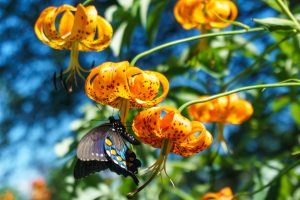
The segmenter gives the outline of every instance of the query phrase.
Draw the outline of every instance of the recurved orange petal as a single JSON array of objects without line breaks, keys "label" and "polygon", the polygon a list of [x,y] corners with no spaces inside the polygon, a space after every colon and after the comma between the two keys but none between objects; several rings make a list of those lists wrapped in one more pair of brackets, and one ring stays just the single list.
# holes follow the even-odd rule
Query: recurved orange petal
[{"label": "recurved orange petal", "polygon": [[90,6],[92,5],[85,7],[86,15],[87,15],[87,19],[86,24],[84,30],[84,34],[83,39],[89,41],[93,41],[95,36],[97,24],[97,18],[98,14],[96,9],[95,6]]},{"label": "recurved orange petal", "polygon": [[150,71],[143,71],[142,73],[136,74],[133,75],[128,77],[129,79],[129,84],[130,90],[132,94],[135,98],[143,100],[143,101],[150,100],[157,96],[160,86],[160,82],[158,78]]},{"label": "recurved orange petal", "polygon": [[49,7],[45,9],[41,12],[41,13],[36,22],[35,25],[34,29],[36,34],[38,38],[38,39],[47,44],[49,43],[49,40],[44,33],[43,29],[45,17],[50,13],[51,13],[57,8],[55,7]]},{"label": "recurved orange petal", "polygon": [[228,187],[226,187],[224,188],[218,192],[214,193],[211,192],[206,194],[202,197],[202,200],[231,200],[233,199],[233,195],[232,190]]},{"label": "recurved orange petal", "polygon": [[161,108],[157,107],[153,107],[153,108],[146,110],[142,111],[136,116],[135,117],[133,121],[132,128],[135,133],[143,142],[152,146],[156,148],[160,148],[161,147],[161,143],[163,139],[161,129]]},{"label": "recurved orange petal", "polygon": [[242,99],[240,99],[231,105],[229,110],[228,111],[229,114],[228,115],[226,119],[226,123],[236,124],[240,124],[247,120],[252,116],[253,112],[253,108],[252,106],[249,102]]},{"label": "recurved orange petal", "polygon": [[97,25],[96,23],[97,31],[96,29],[97,34],[96,34],[94,39],[93,40],[89,39],[90,40],[84,40],[79,44],[81,44],[80,49],[83,51],[89,51],[91,50],[96,51],[100,51],[106,48],[110,43],[112,38],[113,30],[110,24],[103,18],[99,16],[97,16],[97,21],[96,19]]},{"label": "recurved orange petal", "polygon": [[186,118],[181,115],[175,108],[168,106],[163,106],[161,107],[154,107],[147,110],[142,111],[134,118],[133,125],[133,130],[138,137],[145,143],[157,148],[160,148],[163,140],[170,140],[173,145],[170,150],[170,151],[183,156],[189,156],[199,152],[207,148],[212,142],[212,137],[211,135],[200,122],[191,122]]},{"label": "recurved orange petal", "polygon": [[208,15],[210,19],[209,22],[210,26],[214,28],[223,28],[231,24],[228,23],[221,20],[223,19],[219,19],[222,18],[227,20],[231,20],[231,21],[236,19],[238,12],[236,5],[231,1],[227,0],[217,0],[215,1],[211,1],[211,2],[208,6]]},{"label": "recurved orange petal", "polygon": [[162,118],[161,123],[161,128],[163,133],[163,137],[169,139],[170,139],[174,142],[183,140],[191,133],[192,127],[190,121],[186,118],[181,115],[177,110],[171,107],[167,106],[162,106],[161,109],[166,112],[165,116]]},{"label": "recurved orange petal", "polygon": [[71,34],[68,38],[69,41],[79,40],[86,36],[85,32],[85,28],[87,23],[87,21],[88,18],[86,9],[82,4],[78,4],[76,10],[74,20],[74,24],[72,28]]},{"label": "recurved orange petal", "polygon": [[69,36],[71,33],[74,22],[74,15],[68,10],[62,15],[59,25],[59,32],[61,36],[63,39]]},{"label": "recurved orange petal", "polygon": [[162,87],[162,93],[157,97],[151,100],[148,100],[144,101],[138,98],[135,98],[131,100],[131,107],[141,108],[139,107],[147,108],[155,106],[166,98],[167,95],[169,90],[169,83],[167,78],[163,75],[157,72],[151,71],[151,74],[157,77],[160,82],[160,84]]},{"label": "recurved orange petal", "polygon": [[[48,12],[49,13],[45,16],[43,24],[43,30],[45,35],[51,43],[49,44],[60,45],[58,46],[64,45],[64,44],[66,41],[62,39],[60,34],[59,33],[56,29],[55,24],[56,17],[61,13],[68,10],[75,10],[74,6],[66,5],[67,4],[60,6]],[[58,48],[63,48],[61,47],[60,47]]]},{"label": "recurved orange petal", "polygon": [[194,22],[193,17],[194,9],[200,4],[201,0],[178,0],[174,8],[174,15],[177,21],[182,25],[184,29],[189,29],[194,28],[198,25]]},{"label": "recurved orange petal", "polygon": [[[207,102],[195,104],[190,106],[188,110],[190,115],[195,119],[202,122],[215,122],[235,124],[240,124],[250,118],[253,113],[253,108],[251,104],[247,101],[239,98],[235,93],[230,95],[221,97]],[[208,96],[203,96],[205,97],[200,97],[200,99],[206,98]]]},{"label": "recurved orange petal", "polygon": [[[215,114],[214,111],[214,105],[212,101],[207,101],[209,102],[195,104],[191,105],[188,109],[189,114],[195,119],[202,122],[211,122],[211,121]],[[209,96],[201,96],[199,99],[207,98]]]},{"label": "recurved orange petal", "polygon": [[182,140],[182,138],[180,141],[174,142],[174,148],[172,151],[177,154],[183,156],[190,156],[200,152],[208,148],[212,143],[213,139],[211,134],[207,131],[202,123],[196,121],[192,121],[194,122],[191,122],[192,129],[188,135]]},{"label": "recurved orange petal", "polygon": [[117,107],[118,103],[119,102],[111,103],[118,98],[122,98],[129,99],[131,95],[130,92],[127,80],[126,71],[130,64],[126,61],[123,62],[116,63],[112,62],[106,62],[97,67],[93,68],[88,76],[86,80],[85,89],[87,95],[92,99],[98,102],[103,104],[107,104],[112,106]]}]

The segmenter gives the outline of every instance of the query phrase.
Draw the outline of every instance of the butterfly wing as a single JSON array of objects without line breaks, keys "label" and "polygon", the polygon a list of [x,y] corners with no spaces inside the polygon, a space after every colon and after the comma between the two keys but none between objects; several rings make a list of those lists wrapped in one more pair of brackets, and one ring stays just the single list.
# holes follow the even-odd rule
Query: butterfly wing
[{"label": "butterfly wing", "polygon": [[105,139],[107,135],[110,128],[109,124],[104,124],[93,129],[84,136],[80,141],[77,148],[77,156],[79,160],[84,161],[107,161],[107,160],[104,147]]},{"label": "butterfly wing", "polygon": [[74,175],[75,179],[82,178],[92,173],[98,172],[103,170],[108,169],[120,175],[121,174],[126,177],[131,176],[136,184],[140,183],[139,182],[135,174],[138,172],[138,168],[141,166],[141,162],[137,159],[135,154],[131,151],[125,143],[121,135],[117,129],[118,126],[114,126],[111,122],[107,124],[101,125],[93,129],[84,136],[80,141],[77,148],[77,161],[75,165],[74,171]]},{"label": "butterfly wing", "polygon": [[79,179],[87,176],[93,173],[108,169],[107,159],[105,154],[104,145],[105,139],[108,133],[109,128],[109,124],[105,124],[97,127],[93,129],[84,136],[80,141],[77,148],[77,159],[74,170],[74,177],[75,179]]},{"label": "butterfly wing", "polygon": [[88,161],[82,161],[78,159],[77,159],[74,170],[74,178],[77,179],[83,178],[93,173],[98,172],[103,170],[108,169],[108,167],[107,162],[95,161],[96,160]]},{"label": "butterfly wing", "polygon": [[105,141],[105,149],[106,153],[109,157],[111,159],[111,163],[109,165],[110,170],[113,171],[118,174],[122,174],[124,177],[131,176],[136,184],[140,183],[139,182],[135,174],[138,172],[138,167],[142,166],[141,165],[141,163],[138,159],[137,160],[135,155],[128,147],[124,142],[124,141],[120,134],[110,130]]}]

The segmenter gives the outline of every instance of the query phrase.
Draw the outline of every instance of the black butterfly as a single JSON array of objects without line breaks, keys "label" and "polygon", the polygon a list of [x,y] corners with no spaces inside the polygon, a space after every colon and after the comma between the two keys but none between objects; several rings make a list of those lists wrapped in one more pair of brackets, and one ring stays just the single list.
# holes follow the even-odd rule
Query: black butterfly
[{"label": "black butterfly", "polygon": [[101,171],[107,169],[109,169],[119,175],[121,174],[126,177],[131,176],[136,184],[138,185],[139,182],[135,174],[138,172],[138,168],[141,166],[141,162],[136,157],[135,153],[129,149],[124,140],[124,139],[134,145],[140,144],[141,143],[131,135],[126,132],[126,128],[122,124],[120,120],[117,120],[113,117],[109,117],[110,122],[99,126],[93,129],[89,132],[81,139],[77,148],[77,160],[74,171],[74,175],[75,179],[82,178],[92,173]]}]

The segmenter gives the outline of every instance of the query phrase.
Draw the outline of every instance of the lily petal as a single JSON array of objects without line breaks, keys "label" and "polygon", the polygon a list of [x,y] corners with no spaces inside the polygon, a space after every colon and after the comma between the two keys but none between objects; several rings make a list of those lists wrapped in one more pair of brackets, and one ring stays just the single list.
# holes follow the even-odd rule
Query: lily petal
[{"label": "lily petal", "polygon": [[38,18],[35,24],[35,25],[34,29],[36,34],[38,38],[38,39],[47,44],[49,43],[49,39],[45,36],[43,29],[43,25],[45,17],[51,12],[57,8],[55,7],[49,7],[42,11],[42,12]]},{"label": "lily petal", "polygon": [[181,115],[177,110],[171,109],[168,107],[164,106],[163,105],[162,110],[167,112],[165,116],[162,118],[161,123],[161,128],[163,133],[163,137],[166,138],[170,139],[176,143],[178,141],[184,140],[190,133],[192,129],[192,127],[190,121],[186,118]]},{"label": "lily petal", "polygon": [[87,13],[85,8],[82,4],[78,4],[77,7],[75,14],[74,23],[74,24],[72,28],[71,34],[68,38],[69,41],[79,40],[83,38],[85,35],[85,28],[87,21],[87,17],[88,19]]},{"label": "lily petal", "polygon": [[[112,38],[113,30],[110,24],[103,18],[99,16],[97,16],[97,34],[95,37],[97,38],[94,40],[85,40],[81,41],[81,46],[79,47],[81,51],[88,51],[92,50],[96,51],[100,51],[104,49],[109,45]],[[95,31],[94,29],[94,33],[95,35]]]},{"label": "lily petal", "polygon": [[216,28],[223,28],[229,26],[227,25],[231,25],[228,23],[223,21],[216,16],[216,14],[225,19],[230,20],[235,20],[238,14],[238,11],[236,6],[233,2],[228,0],[229,1],[214,1],[212,7],[207,9],[210,9],[210,13],[209,11],[208,14],[211,19],[210,26]]},{"label": "lily petal", "polygon": [[[204,150],[209,147],[212,143],[213,139],[211,134],[207,131],[202,123],[196,121],[192,121],[194,122],[191,122],[192,128],[191,133],[186,137],[184,141],[176,142],[174,144],[174,148],[172,151],[177,154],[183,156],[190,156],[194,154],[198,153]],[[197,133],[197,135],[194,134]]]},{"label": "lily petal", "polygon": [[152,107],[156,105],[165,99],[168,93],[169,89],[169,83],[166,77],[163,75],[157,72],[150,72],[158,78],[162,86],[163,91],[161,95],[158,97],[152,100],[148,101],[144,101],[140,99],[136,98],[132,100],[135,100],[131,102],[131,107],[141,107],[145,108]]},{"label": "lily petal", "polygon": [[130,64],[126,61],[122,62],[116,63],[111,62],[107,62],[97,67],[92,69],[86,80],[85,90],[87,95],[92,99],[98,102],[103,104],[107,104],[115,107],[119,104],[117,103],[119,102],[111,103],[119,98],[123,98],[128,99],[130,98],[130,92],[127,80],[126,71]]},{"label": "lily petal", "polygon": [[62,38],[65,38],[71,34],[72,29],[74,22],[74,16],[68,9],[62,16],[60,21],[59,28],[59,32]]},{"label": "lily petal", "polygon": [[[54,10],[49,11],[44,20],[44,24],[43,29],[45,35],[53,46],[63,46],[66,41],[63,40],[60,35],[57,31],[55,26],[55,22],[57,15],[67,10],[74,10],[76,9],[72,6],[68,5],[63,5],[58,7]],[[62,48],[64,47],[60,47],[60,49]]]},{"label": "lily petal", "polygon": [[157,107],[153,107],[153,108],[146,110],[142,111],[135,117],[133,121],[132,128],[136,135],[145,143],[157,148],[160,148],[162,140],[162,136],[160,118],[161,108]]}]

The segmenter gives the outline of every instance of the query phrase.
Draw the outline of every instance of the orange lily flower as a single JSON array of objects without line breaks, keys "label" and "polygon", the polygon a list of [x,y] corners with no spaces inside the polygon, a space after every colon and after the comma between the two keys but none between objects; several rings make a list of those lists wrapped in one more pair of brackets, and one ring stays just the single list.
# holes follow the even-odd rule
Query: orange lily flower
[{"label": "orange lily flower", "polygon": [[[37,36],[42,42],[55,49],[63,50],[64,49],[71,49],[71,58],[69,67],[62,74],[68,74],[67,78],[68,82],[72,83],[72,79],[76,79],[76,73],[77,74],[84,79],[82,72],[87,72],[79,65],[78,58],[79,51],[100,51],[108,47],[112,38],[112,27],[106,20],[98,15],[95,7],[90,5],[86,7],[79,3],[76,8],[66,4],[58,7],[49,7],[42,11],[35,24],[35,32]],[[56,20],[61,13],[63,13],[59,20],[58,31],[55,24]]]},{"label": "orange lily flower", "polygon": [[[162,148],[163,140],[169,140],[170,152],[183,156],[190,156],[204,150],[211,144],[212,140],[211,134],[207,131],[202,123],[195,121],[190,122],[187,118],[183,117],[175,108],[168,106],[163,106],[161,107],[155,107],[145,110],[141,112],[134,118],[133,123],[133,130],[138,137],[145,143],[150,145],[156,148]],[[161,116],[164,112],[165,114],[163,117]],[[196,136],[195,133],[201,133]]]},{"label": "orange lily flower", "polygon": [[[247,101],[239,98],[236,94],[226,96],[222,97],[203,103],[199,103],[191,105],[188,110],[189,113],[195,120],[203,122],[218,122],[226,124],[226,123],[233,124],[240,124],[247,120],[252,116],[253,112],[253,108],[251,104]],[[205,98],[209,96],[203,96],[199,98],[201,99]]]},{"label": "orange lily flower", "polygon": [[129,194],[129,198],[141,190],[159,173],[164,170],[166,174],[166,163],[167,157],[170,152],[183,156],[190,156],[206,149],[211,145],[213,139],[210,133],[207,131],[202,123],[195,121],[190,121],[179,113],[179,111],[172,107],[168,106],[164,106],[160,107],[153,107],[140,112],[133,120],[132,129],[139,138],[143,142],[161,150],[160,156],[156,162],[148,169],[153,172],[152,177],[143,185],[134,192]]},{"label": "orange lily flower", "polygon": [[51,199],[51,195],[49,190],[44,180],[45,179],[39,178],[32,182],[32,200],[41,200],[41,199],[45,200],[49,200]]},{"label": "orange lily flower", "polygon": [[[247,120],[252,116],[253,112],[253,108],[251,104],[247,101],[239,98],[235,93],[230,95],[221,97],[207,102],[194,104],[189,107],[188,111],[190,115],[194,119],[201,122],[206,122],[210,123],[213,122],[217,122],[219,130],[218,136],[218,140],[221,144],[226,152],[229,152],[228,146],[224,138],[223,133],[224,124],[240,124]],[[201,99],[205,98],[209,96],[203,96],[199,98]]]},{"label": "orange lily flower", "polygon": [[0,199],[3,200],[14,200],[15,198],[14,194],[10,191],[7,191],[2,194],[0,194]]},{"label": "orange lily flower", "polygon": [[[106,104],[119,109],[121,114],[121,120],[123,123],[126,118],[129,108],[145,108],[152,107],[158,104],[166,97],[169,90],[169,82],[162,74],[152,71],[144,71],[136,67],[130,66],[127,61],[126,61],[116,63],[112,62],[106,62],[92,69],[86,80],[85,91],[88,97],[97,102],[102,104]],[[157,96],[162,85],[163,92],[157,98]]]},{"label": "orange lily flower", "polygon": [[202,200],[232,200],[233,198],[233,194],[231,189],[229,188],[231,187],[226,187],[222,189],[218,192],[214,193],[209,193],[205,194],[202,198]]},{"label": "orange lily flower", "polygon": [[236,19],[238,12],[237,8],[234,3],[230,0],[179,0],[176,4],[174,8],[174,14],[177,21],[182,25],[184,29],[189,29],[196,28],[200,30],[214,28],[222,28],[226,27],[231,24],[224,20],[228,20],[232,21]]}]

